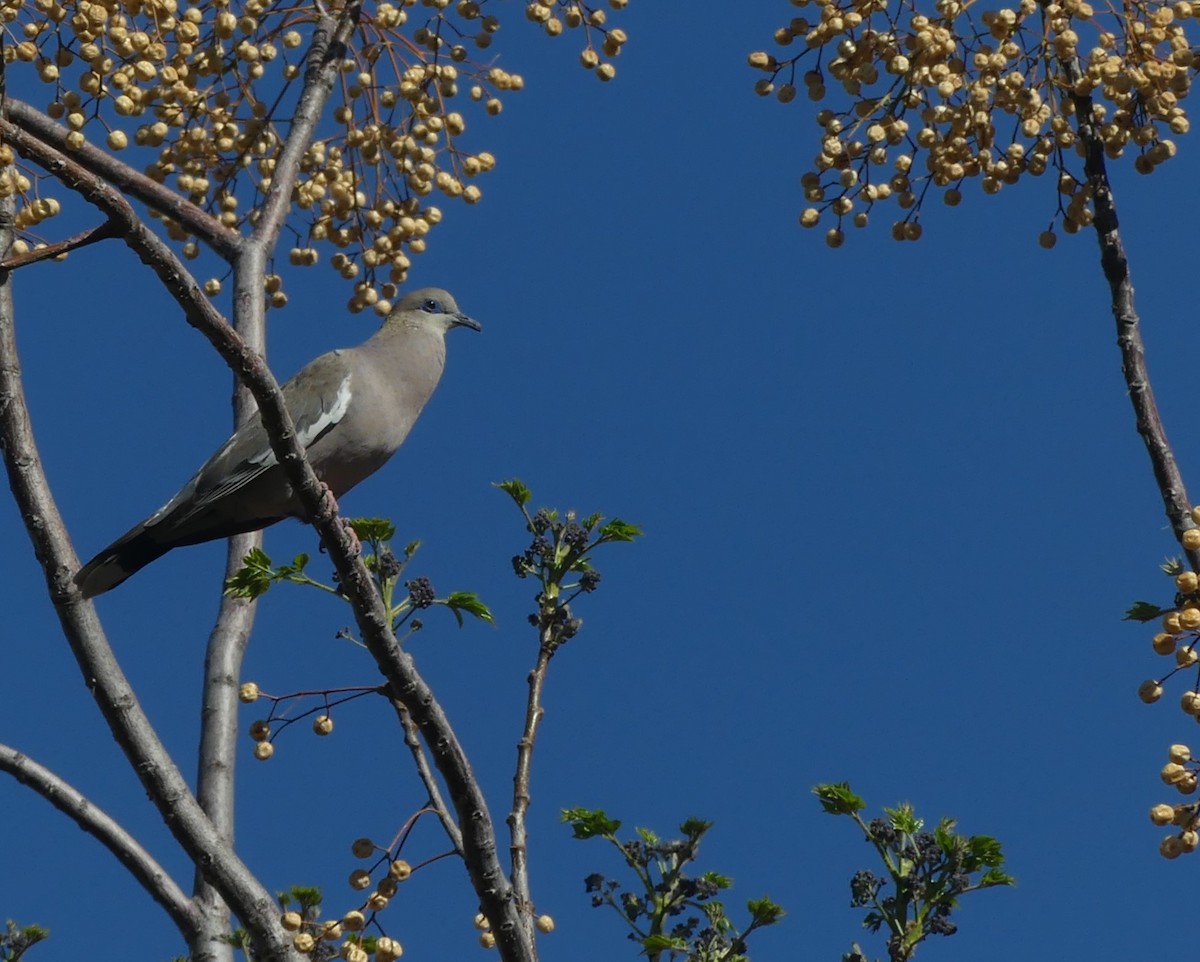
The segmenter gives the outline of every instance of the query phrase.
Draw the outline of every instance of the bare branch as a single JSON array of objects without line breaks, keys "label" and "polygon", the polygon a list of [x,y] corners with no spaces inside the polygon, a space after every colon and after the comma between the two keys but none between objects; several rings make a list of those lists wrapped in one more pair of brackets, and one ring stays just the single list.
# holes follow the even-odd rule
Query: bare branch
[{"label": "bare branch", "polygon": [[291,209],[293,190],[301,162],[307,150],[334,83],[349,40],[358,23],[361,10],[361,0],[352,0],[345,4],[337,17],[323,16],[317,24],[307,58],[304,84],[287,137],[273,170],[270,188],[262,205],[252,238],[267,251],[272,250],[284,222]]},{"label": "bare branch", "polygon": [[184,938],[190,940],[198,925],[197,909],[172,878],[137,841],[117,822],[97,807],[77,789],[51,771],[10,746],[0,743],[0,769],[44,798],[107,848],[166,912],[179,929]]},{"label": "bare branch", "polygon": [[[238,730],[238,689],[242,664],[257,608],[256,603],[222,595],[218,617],[209,638],[204,666],[196,790],[197,800],[226,844],[232,848],[234,839],[234,779]],[[195,940],[188,942],[193,962],[233,962],[233,947],[217,938],[230,929],[229,912],[217,889],[206,880],[202,866],[197,866],[193,890],[195,899],[202,912],[202,929]],[[230,538],[225,577],[230,577],[239,568],[245,553],[262,542],[261,532]],[[236,403],[235,422],[245,414],[246,403]]]},{"label": "bare branch", "polygon": [[[58,152],[69,155],[85,170],[145,204],[150,208],[174,220],[227,261],[232,261],[242,241],[241,235],[227,228],[216,219],[169,188],[157,182],[105,152],[89,144],[73,150],[66,146],[67,130],[46,115],[21,100],[7,98],[5,115],[13,124]],[[39,159],[22,151],[24,156],[46,169]],[[59,176],[54,171],[46,170],[53,176]]]},{"label": "bare branch", "polygon": [[117,228],[110,220],[65,239],[19,254],[13,254],[0,261],[0,270],[11,270],[45,260],[52,259],[64,254],[119,235]]},{"label": "bare branch", "polygon": [[528,871],[528,848],[525,817],[531,801],[530,789],[532,757],[538,729],[545,712],[541,702],[550,659],[553,651],[553,640],[547,627],[543,632],[537,660],[528,680],[529,690],[524,729],[517,747],[517,766],[514,778],[513,806],[507,820],[510,830],[510,848],[512,864],[512,879],[516,900],[532,941],[533,908]]},{"label": "bare branch", "polygon": [[[1145,445],[1168,519],[1178,540],[1184,531],[1197,526],[1191,516],[1191,503],[1158,409],[1147,368],[1139,318],[1134,305],[1134,294],[1129,265],[1120,234],[1116,207],[1107,172],[1103,142],[1097,129],[1093,101],[1089,95],[1072,94],[1079,135],[1084,147],[1084,167],[1095,210],[1094,227],[1099,245],[1102,270],[1109,285],[1124,378],[1135,415],[1137,430]],[[1075,85],[1081,77],[1078,61],[1070,59],[1063,61],[1069,80]],[[1192,570],[1200,570],[1200,551],[1186,551]]]},{"label": "bare branch", "polygon": [[429,805],[436,813],[457,854],[463,856],[462,834],[445,804],[435,777],[430,767],[415,724],[406,708],[397,699],[391,699],[391,703],[400,720],[405,732],[405,743],[410,749],[419,775],[426,788],[429,798]]}]

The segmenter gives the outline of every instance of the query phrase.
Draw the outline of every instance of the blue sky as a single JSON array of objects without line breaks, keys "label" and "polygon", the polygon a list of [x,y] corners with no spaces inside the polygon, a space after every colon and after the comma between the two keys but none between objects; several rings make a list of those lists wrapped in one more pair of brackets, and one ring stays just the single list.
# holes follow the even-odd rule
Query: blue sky
[{"label": "blue sky", "polygon": [[[927,212],[919,244],[891,242],[885,217],[835,251],[798,226],[800,175],[817,149],[810,105],[757,99],[745,61],[791,13],[783,0],[679,6],[635,0],[620,18],[631,38],[611,85],[577,68],[575,38],[545,39],[513,9],[495,49],[527,82],[499,116],[471,128],[500,161],[477,208],[450,206],[412,280],[448,287],[485,330],[453,332],[441,388],[396,459],[342,502],[347,513],[390,516],[424,546],[411,569],[445,591],[475,589],[497,610],[497,629],[431,617],[412,651],[451,715],[502,822],[536,640],[525,622],[531,586],[512,577],[509,560],[526,542],[517,512],[490,482],[519,475],[543,504],[621,516],[644,527],[645,539],[598,555],[602,589],[579,607],[586,626],[552,663],[530,815],[533,893],[559,929],[541,941],[542,958],[595,962],[635,954],[616,920],[589,908],[582,877],[619,869],[601,845],[572,842],[557,812],[586,805],[664,833],[691,814],[716,821],[701,865],[734,876],[733,906],[768,892],[790,915],[751,944],[755,958],[835,959],[854,939],[881,955],[849,906],[848,877],[872,863],[852,827],[822,814],[808,790],[818,781],[848,780],[876,806],[909,799],[930,821],[951,814],[965,831],[999,837],[1019,886],[968,898],[956,937],[923,946],[922,959],[1138,958],[1151,939],[1161,956],[1192,949],[1186,929],[1164,924],[1164,903],[1194,878],[1195,860],[1163,861],[1148,807],[1174,798],[1156,777],[1170,744],[1193,736],[1172,695],[1151,709],[1136,701],[1137,683],[1162,669],[1144,629],[1120,621],[1130,601],[1170,599],[1158,562],[1175,550],[1126,397],[1094,239],[1086,232],[1044,252],[1035,243],[1056,204],[1049,178]],[[17,274],[18,335],[43,459],[80,554],[87,557],[164,501],[227,434],[229,373],[123,248],[111,242]],[[380,705],[342,710],[331,738],[292,733],[268,765],[253,761],[248,737],[239,753],[239,848],[270,888],[322,884],[330,913],[350,907],[351,840],[390,837],[421,799],[394,722]],[[2,739],[59,771],[135,833],[184,883],[191,876],[106,731],[61,639],[15,509],[5,504],[0,529],[8,554]],[[168,958],[184,951],[169,923],[104,850],[22,786],[2,783],[0,914],[51,928],[54,941],[30,957]],[[98,603],[115,651],[180,765],[192,770],[203,648],[215,607],[224,547],[212,544],[174,552]],[[1200,469],[1192,431],[1193,292],[1185,282],[1196,162],[1184,137],[1180,156],[1148,179],[1122,164],[1113,173],[1155,385],[1186,478]],[[333,637],[350,615],[328,598],[284,587],[264,599],[245,674],[270,692],[371,682],[377,676],[363,654]],[[407,885],[387,921],[412,958],[471,958],[475,905],[461,869],[447,859]],[[325,350],[365,339],[375,322],[344,311],[344,284],[324,268],[289,279],[290,307],[272,316],[270,360],[282,377]],[[266,550],[282,558],[316,546],[310,531],[290,522],[269,531]],[[413,840],[416,858],[442,849],[432,830]]]}]

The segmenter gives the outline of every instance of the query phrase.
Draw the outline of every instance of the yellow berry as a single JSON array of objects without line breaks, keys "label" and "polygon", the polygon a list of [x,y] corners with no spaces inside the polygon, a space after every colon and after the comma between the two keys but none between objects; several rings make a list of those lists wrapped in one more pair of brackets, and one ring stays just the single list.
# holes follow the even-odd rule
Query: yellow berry
[{"label": "yellow berry", "polygon": [[1191,759],[1191,755],[1189,746],[1182,744],[1173,744],[1169,750],[1169,757],[1172,762],[1185,763]]},{"label": "yellow berry", "polygon": [[389,867],[389,873],[392,878],[398,881],[404,881],[411,875],[412,871],[410,864],[404,860],[399,859],[392,862]]},{"label": "yellow berry", "polygon": [[376,962],[392,962],[402,956],[403,952],[402,946],[398,941],[385,936],[376,940]]},{"label": "yellow berry", "polygon": [[1151,679],[1141,683],[1138,690],[1139,697],[1143,702],[1148,704],[1156,702],[1161,698],[1163,691],[1162,686],[1156,681]]},{"label": "yellow berry", "polygon": [[1038,242],[1043,249],[1051,249],[1055,246],[1057,239],[1056,234],[1052,231],[1048,230],[1043,232],[1039,235]]},{"label": "yellow berry", "polygon": [[1152,807],[1150,811],[1150,818],[1153,823],[1160,826],[1164,826],[1172,823],[1175,813],[1174,807],[1163,802]]},{"label": "yellow berry", "polygon": [[1193,550],[1200,549],[1200,528],[1192,528],[1183,532],[1180,539],[1182,546],[1187,550]]},{"label": "yellow berry", "polygon": [[1200,587],[1200,579],[1194,571],[1185,571],[1176,576],[1175,581],[1176,590],[1184,594],[1190,594],[1196,592],[1198,587]]},{"label": "yellow berry", "polygon": [[274,754],[274,747],[272,743],[264,741],[256,743],[254,750],[254,755],[257,760],[268,760]]},{"label": "yellow berry", "polygon": [[1183,608],[1179,613],[1180,626],[1186,630],[1192,630],[1200,626],[1200,608],[1190,607]]},{"label": "yellow berry", "polygon": [[293,941],[293,945],[299,952],[304,953],[310,952],[313,948],[315,944],[315,939],[310,933],[302,932],[294,936]]},{"label": "yellow berry", "polygon": [[495,944],[495,937],[493,933],[489,931],[483,931],[479,937],[479,942],[482,947],[486,949],[494,948]]},{"label": "yellow berry", "polygon": [[371,883],[370,875],[366,870],[360,869],[356,869],[349,875],[349,883],[352,888],[362,890],[370,887]]},{"label": "yellow berry", "polygon": [[361,931],[365,924],[365,918],[362,912],[354,910],[345,914],[342,918],[342,924],[346,930],[354,932]]},{"label": "yellow berry", "polygon": [[1174,653],[1176,645],[1176,640],[1172,635],[1164,633],[1159,633],[1154,636],[1152,644],[1155,652],[1161,655],[1170,655]]},{"label": "yellow berry", "polygon": [[536,926],[538,930],[544,933],[549,933],[553,931],[556,926],[552,917],[548,915],[541,915],[536,920]]},{"label": "yellow berry", "polygon": [[376,849],[372,840],[368,838],[363,837],[355,840],[352,844],[352,854],[357,858],[365,859],[371,857],[374,853]]},{"label": "yellow berry", "polygon": [[1183,851],[1182,846],[1178,838],[1174,836],[1168,836],[1162,840],[1159,847],[1159,851],[1162,856],[1169,859],[1177,858]]},{"label": "yellow berry", "polygon": [[251,724],[249,731],[250,737],[257,742],[263,742],[270,737],[270,723],[265,720],[257,720]]},{"label": "yellow berry", "polygon": [[314,733],[320,736],[328,735],[332,732],[334,725],[332,718],[328,715],[322,714],[315,718],[313,724],[313,729]]},{"label": "yellow berry", "polygon": [[490,924],[485,916],[481,911],[474,916],[473,923],[474,927],[480,930],[486,930],[490,928]]},{"label": "yellow berry", "polygon": [[250,703],[258,699],[260,693],[257,684],[253,682],[242,683],[239,689],[239,700],[244,703]]},{"label": "yellow berry", "polygon": [[301,914],[292,910],[283,914],[281,920],[281,924],[284,929],[290,931],[296,931],[301,927],[303,920]]}]

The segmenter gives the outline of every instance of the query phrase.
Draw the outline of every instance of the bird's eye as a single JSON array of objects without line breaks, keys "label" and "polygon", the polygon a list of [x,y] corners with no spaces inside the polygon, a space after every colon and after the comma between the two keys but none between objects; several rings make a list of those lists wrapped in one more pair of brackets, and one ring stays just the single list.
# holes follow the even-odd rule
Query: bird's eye
[{"label": "bird's eye", "polygon": [[422,309],[431,313],[442,313],[443,309],[438,299],[430,298],[424,301],[422,305]]}]

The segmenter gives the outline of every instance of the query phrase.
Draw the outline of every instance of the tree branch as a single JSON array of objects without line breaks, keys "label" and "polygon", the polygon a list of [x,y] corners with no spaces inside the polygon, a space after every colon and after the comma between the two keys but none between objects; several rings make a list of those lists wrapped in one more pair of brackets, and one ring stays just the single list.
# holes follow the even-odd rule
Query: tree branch
[{"label": "tree branch", "polygon": [[525,817],[531,801],[530,789],[532,757],[538,729],[544,714],[541,700],[553,647],[550,628],[543,630],[537,661],[528,678],[529,690],[524,729],[517,747],[517,767],[514,776],[513,806],[507,820],[510,830],[510,846],[513,885],[518,906],[522,909],[521,916],[532,940],[533,908],[528,869],[528,848]]},{"label": "tree branch", "polygon": [[[1102,270],[1110,288],[1112,308],[1117,330],[1117,341],[1122,357],[1122,370],[1135,416],[1137,430],[1145,445],[1168,519],[1177,539],[1181,539],[1184,531],[1197,526],[1191,516],[1191,503],[1158,409],[1147,368],[1139,318],[1134,305],[1134,293],[1128,261],[1120,234],[1115,202],[1107,173],[1103,143],[1097,128],[1091,95],[1074,93],[1070,96],[1075,109],[1078,132],[1084,148],[1084,167],[1095,210],[1094,227],[1099,245]],[[1072,58],[1063,62],[1069,82],[1075,87],[1083,77],[1078,62]],[[1200,551],[1186,551],[1192,570],[1200,570]]]},{"label": "tree branch", "polygon": [[[11,489],[44,574],[48,591],[66,638],[107,724],[172,834],[239,915],[263,956],[280,960],[298,957],[278,924],[275,901],[228,846],[198,804],[140,706],[114,656],[91,603],[82,601],[71,577],[79,564],[42,469],[24,397],[13,324],[10,271],[0,274],[0,436]],[[74,163],[8,122],[0,122],[0,132],[21,154],[39,157],[39,164],[110,217],[120,227],[123,239],[156,273],[184,309],[189,321],[223,346],[243,344],[204,297],[172,252],[140,222],[125,198]],[[260,357],[249,351],[260,367],[265,367]]]},{"label": "tree branch", "polygon": [[8,745],[0,744],[0,769],[45,799],[105,846],[167,913],[185,938],[190,941],[197,930],[199,921],[197,908],[169,875],[137,841],[118,823],[88,800],[80,791],[48,769]]}]

